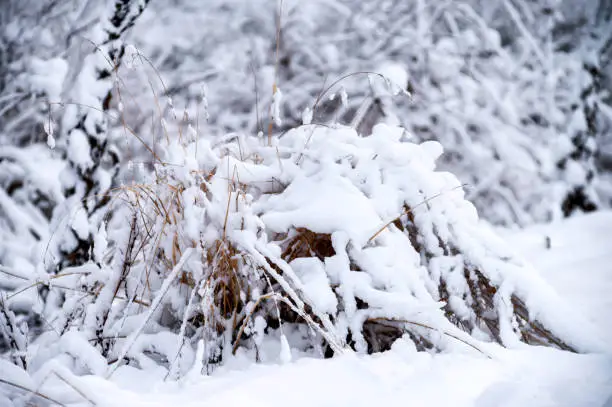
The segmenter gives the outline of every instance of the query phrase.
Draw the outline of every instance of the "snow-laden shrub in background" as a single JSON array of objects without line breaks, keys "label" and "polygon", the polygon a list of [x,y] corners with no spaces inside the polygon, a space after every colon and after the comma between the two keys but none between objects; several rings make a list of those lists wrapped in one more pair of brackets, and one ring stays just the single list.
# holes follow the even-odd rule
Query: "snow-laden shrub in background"
[{"label": "snow-laden shrub in background", "polygon": [[[183,1],[154,3],[131,39],[166,79],[169,94],[178,102],[199,98],[199,83],[204,80],[209,88],[211,133],[267,129],[265,110],[272,101],[272,84],[277,78],[284,93],[282,108],[285,130],[301,122],[301,112],[333,81],[345,75],[365,71],[384,73],[389,65],[401,66],[408,72],[414,98],[389,101],[362,74],[343,79],[334,92],[344,87],[349,96],[348,103],[324,99],[312,118],[316,124],[340,122],[354,127],[365,136],[377,122],[396,121],[412,132],[418,141],[435,140],[443,144],[447,154],[440,159],[440,166],[472,186],[466,193],[484,219],[497,224],[524,226],[561,217],[579,209],[590,210],[599,205],[607,206],[606,199],[598,200],[594,189],[603,187],[593,163],[600,141],[607,136],[602,104],[605,86],[590,86],[611,67],[604,54],[610,24],[602,11],[598,20],[588,16],[599,6],[604,12],[605,1],[589,1],[579,12],[570,8],[572,1],[537,1],[525,2],[472,0],[456,2],[339,0],[334,2],[285,0],[280,12],[277,3],[264,0],[243,1],[211,0],[199,6]],[[139,84],[130,79],[131,89],[145,99],[150,92],[148,79]],[[147,108],[129,111],[129,120],[146,126]],[[282,31],[277,58],[275,13],[281,17]],[[169,24],[177,34],[169,38],[166,34]]]}]

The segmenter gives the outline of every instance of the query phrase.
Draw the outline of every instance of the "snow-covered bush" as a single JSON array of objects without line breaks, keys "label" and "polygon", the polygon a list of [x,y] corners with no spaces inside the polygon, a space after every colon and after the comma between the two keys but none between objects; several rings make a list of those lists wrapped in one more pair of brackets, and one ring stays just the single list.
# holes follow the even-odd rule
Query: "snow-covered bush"
[{"label": "snow-covered bush", "polygon": [[[19,76],[18,85],[49,98],[67,98],[54,112],[34,101],[23,122],[41,131],[24,131],[10,96],[0,101],[10,129],[21,129],[13,140],[0,127],[0,349],[15,366],[41,377],[62,373],[109,375],[125,364],[176,378],[191,370],[207,372],[234,355],[260,361],[288,360],[298,353],[326,357],[346,352],[372,353],[387,350],[402,336],[420,350],[440,351],[465,348],[487,354],[488,341],[515,348],[521,343],[547,345],[570,351],[599,350],[588,328],[539,278],[478,221],[475,207],[466,199],[461,182],[445,169],[456,171],[486,218],[494,222],[526,224],[559,212],[568,191],[582,188],[592,180],[594,122],[589,118],[599,107],[598,86],[570,56],[548,52],[538,66],[530,60],[538,52],[525,33],[517,43],[504,44],[503,30],[462,2],[433,6],[422,1],[391,3],[342,1],[289,4],[278,19],[286,25],[279,42],[269,46],[277,34],[270,2],[212,1],[205,5],[215,12],[201,14],[197,4],[167,9],[169,22],[193,23],[200,35],[176,35],[173,53],[157,48],[155,34],[144,41],[154,60],[119,40],[141,14],[148,1],[118,0],[76,13],[83,19],[104,9],[103,18],[86,28],[96,46],[72,45],[61,58],[44,57],[31,62],[35,74]],[[134,67],[154,71],[157,64],[175,74],[161,96],[148,75],[124,77]],[[224,14],[232,40],[222,41],[198,25],[200,17],[213,24]],[[204,59],[205,78],[184,71]],[[198,104],[177,115],[175,105],[196,99]],[[21,135],[33,135],[37,143],[24,148]],[[149,96],[141,96],[138,79],[148,87]],[[241,35],[250,34],[250,56]],[[113,112],[122,126],[112,129]],[[327,82],[324,76],[337,74],[340,79]],[[535,179],[543,182],[540,189],[531,188]],[[56,76],[43,75],[50,66]],[[199,37],[203,48],[192,47]],[[580,93],[584,104],[573,103]],[[254,88],[246,85],[253,74]]]},{"label": "snow-covered bush", "polygon": [[60,270],[78,291],[66,293],[62,309],[46,317],[56,328],[37,339],[41,350],[32,362],[35,370],[51,355],[58,355],[74,372],[104,374],[125,364],[146,369],[155,366],[175,378],[200,365],[207,372],[234,353],[262,361],[289,360],[294,352],[327,357],[348,351],[368,353],[386,350],[402,335],[411,339],[417,349],[448,350],[464,347],[486,353],[484,342],[495,342],[512,348],[523,342],[576,351],[597,350],[597,345],[587,332],[574,329],[579,320],[527,265],[521,263],[478,220],[475,209],[465,198],[459,182],[451,173],[435,171],[435,162],[443,151],[438,142],[413,143],[403,128],[380,124],[366,137],[345,126],[301,125],[272,140],[271,146],[260,136],[238,135],[215,139],[200,133],[184,122],[156,147],[158,162],[140,181],[123,186],[113,198],[111,218],[95,237],[92,262]]}]

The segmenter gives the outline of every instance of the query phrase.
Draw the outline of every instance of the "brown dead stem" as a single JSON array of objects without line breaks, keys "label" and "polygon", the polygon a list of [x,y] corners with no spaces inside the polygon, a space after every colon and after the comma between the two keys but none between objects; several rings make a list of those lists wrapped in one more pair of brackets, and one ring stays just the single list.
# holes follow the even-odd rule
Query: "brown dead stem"
[{"label": "brown dead stem", "polygon": [[243,305],[240,296],[242,286],[239,271],[241,254],[235,247],[224,240],[218,240],[206,250],[206,262],[211,271],[206,284],[212,286],[214,297],[214,306],[223,318],[228,319],[240,311]]},{"label": "brown dead stem", "polygon": [[331,239],[331,235],[327,234],[316,233],[304,228],[297,228],[294,235],[286,241],[282,255],[283,260],[290,262],[295,259],[309,257],[316,257],[320,260],[335,255]]},{"label": "brown dead stem", "polygon": [[412,325],[429,330],[437,332],[454,339],[468,346],[489,358],[493,358],[487,354],[484,350],[480,349],[473,344],[449,332],[444,331],[435,328],[431,326],[424,323],[400,319],[384,318],[371,318],[365,322],[392,322]]},{"label": "brown dead stem", "polygon": [[[503,345],[502,339],[500,335],[499,318],[494,298],[499,290],[484,275],[480,270],[465,267],[464,274],[469,290],[469,296],[466,301],[476,316],[477,323],[481,325],[480,329],[486,327],[496,342]],[[532,320],[529,316],[529,312],[525,303],[514,293],[511,297],[514,315],[517,320],[522,341],[528,344],[537,345],[552,345],[560,349],[575,352],[576,350],[556,336],[537,320]],[[447,301],[449,296],[444,279],[440,283],[440,300],[447,302],[445,309],[447,318],[455,325],[469,333],[475,328],[474,323],[457,317],[449,306]]]}]

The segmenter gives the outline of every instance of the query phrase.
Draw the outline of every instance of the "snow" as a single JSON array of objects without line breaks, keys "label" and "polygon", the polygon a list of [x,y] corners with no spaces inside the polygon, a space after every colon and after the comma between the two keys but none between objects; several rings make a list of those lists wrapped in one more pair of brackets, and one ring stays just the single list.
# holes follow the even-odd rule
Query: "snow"
[{"label": "snow", "polygon": [[[145,373],[127,368],[113,383],[94,376],[79,378],[80,383],[87,387],[89,396],[100,406],[109,407],[128,405],[138,407],[225,405],[235,406],[247,403],[252,406],[281,407],[341,406],[404,405],[420,406],[529,407],[602,407],[612,394],[612,358],[592,355],[576,355],[544,348],[497,352],[494,360],[458,354],[432,355],[414,350],[407,342],[399,340],[389,352],[372,356],[345,355],[329,360],[320,360],[304,358],[285,365],[253,365],[242,369],[219,371],[214,377],[192,377],[179,384],[165,383]],[[139,386],[143,382],[150,383],[145,389]]]},{"label": "snow", "polygon": [[[271,208],[270,213],[262,217],[266,226],[276,231],[286,230],[293,226],[300,227],[308,225],[311,230],[318,233],[330,233],[336,230],[343,230],[359,241],[367,240],[369,232],[376,229],[383,222],[377,215],[371,202],[356,188],[349,182],[342,178],[332,178],[321,176],[317,176],[310,178],[298,178],[285,190],[282,196],[273,196],[268,202]],[[318,191],[317,195],[312,195],[311,191]],[[336,198],[330,201],[330,195]]]},{"label": "snow", "polygon": [[72,218],[71,226],[72,228],[80,239],[86,239],[89,234],[89,225],[87,215],[84,209],[79,206],[75,211]]},{"label": "snow", "polygon": [[272,103],[270,109],[270,114],[272,119],[277,127],[280,127],[282,124],[281,109],[282,97],[283,95],[280,89],[275,87],[273,97]]},{"label": "snow", "polygon": [[184,264],[189,258],[193,251],[192,249],[187,249],[173,269],[169,276],[165,279],[163,284],[160,289],[160,293],[151,304],[150,308],[146,317],[139,326],[138,328],[133,331],[127,339],[123,347],[119,353],[118,362],[111,366],[108,372],[108,376],[111,376],[119,366],[119,364],[128,353],[137,341],[139,336],[144,330],[151,316],[158,308],[164,296],[169,289],[171,284],[176,278],[179,272],[181,271]]},{"label": "snow", "polygon": [[[607,353],[580,355],[544,347],[527,347],[509,350],[491,344],[486,347],[490,358],[468,351],[436,354],[417,352],[412,342],[404,339],[396,341],[391,350],[381,354],[363,355],[349,353],[330,359],[303,358],[291,351],[285,334],[281,336],[278,359],[262,364],[254,364],[238,355],[221,367],[211,376],[203,376],[194,370],[178,382],[166,382],[158,370],[138,370],[128,366],[119,366],[110,381],[98,376],[71,377],[71,381],[99,406],[112,407],[125,405],[155,407],[178,405],[185,407],[210,405],[293,406],[361,406],[386,405],[492,407],[609,407],[612,403],[612,312],[612,257],[609,234],[612,229],[612,212],[602,212],[570,219],[560,223],[532,227],[520,232],[499,230],[517,251],[540,269],[544,277],[561,295],[600,327],[607,344]],[[55,396],[63,384],[50,382],[45,389]],[[87,405],[73,396],[78,403],[69,405]],[[551,249],[547,249],[547,236],[550,240]],[[295,272],[303,273],[301,265]]]},{"label": "snow", "polygon": [[[612,212],[603,212],[521,230],[489,230],[488,224],[525,227],[541,220],[561,218],[561,201],[575,188],[600,187],[602,208],[610,204],[609,174],[591,174],[610,113],[599,96],[611,72],[590,73],[606,56],[587,38],[597,26],[592,21],[559,25],[559,1],[513,2],[381,2],[366,0],[287,2],[224,0],[151,4],[130,30],[147,1],[124,1],[126,8],[102,10],[103,2],[84,2],[80,11],[61,0],[52,9],[21,7],[20,0],[9,0],[8,63],[0,78],[0,171],[0,349],[0,406],[37,404],[40,392],[69,406],[165,405],[355,406],[379,404],[429,406],[612,406]],[[577,35],[570,45],[552,31],[555,26]],[[123,176],[132,185],[113,188]],[[131,142],[130,129],[146,149]],[[551,348],[534,346],[543,336]],[[557,349],[568,347],[585,353],[575,354]],[[125,53],[108,51],[125,44]]]},{"label": "snow", "polygon": [[308,107],[306,107],[303,112],[302,115],[302,123],[305,125],[309,125],[312,123],[313,115],[313,111]]},{"label": "snow", "polygon": [[87,135],[79,129],[74,129],[71,134],[71,135],[68,147],[68,154],[71,160],[83,171],[89,169],[94,165],[90,153],[90,146],[87,139]]},{"label": "snow", "polygon": [[[378,68],[377,73],[383,76],[383,77],[387,83],[387,87],[393,96],[404,92],[409,82],[409,76],[404,66],[397,63],[390,63],[388,62]],[[380,90],[376,91],[379,96],[386,92]]]},{"label": "snow", "polygon": [[290,362],[291,362],[292,358],[291,350],[286,336],[284,335],[285,334],[281,335],[281,348],[280,355],[279,355],[281,363],[286,364]]},{"label": "snow", "polygon": [[303,283],[305,292],[309,298],[311,298],[318,311],[330,313],[335,313],[338,302],[332,290],[329,285],[329,280],[325,271],[324,266],[320,260],[316,258],[299,258],[292,261],[290,265],[302,282]]},{"label": "snow", "polygon": [[35,57],[31,61],[31,81],[33,89],[38,92],[46,94],[51,102],[59,102],[65,78],[68,72],[68,66],[65,60],[61,58],[54,58],[45,61]]},{"label": "snow", "polygon": [[519,233],[508,233],[507,240],[515,248],[542,273],[543,277],[580,313],[584,314],[601,332],[602,336],[608,344],[612,344],[612,277],[612,211],[603,211],[592,214],[574,217],[559,223],[533,226]]},{"label": "snow", "polygon": [[47,144],[50,149],[54,149],[56,144],[56,140],[54,136],[54,124],[52,120],[49,120],[44,123],[44,130],[47,135]]},{"label": "snow", "polygon": [[[432,406],[452,399],[477,401],[487,382],[475,378],[476,388],[461,381],[443,397],[433,390],[448,381],[448,370],[460,366],[493,377],[526,369],[523,365],[508,365],[508,360],[548,358],[549,352],[522,344],[518,323],[531,319],[558,336],[560,343],[585,352],[602,351],[601,337],[585,318],[553,291],[532,267],[480,222],[472,204],[465,200],[459,181],[450,173],[436,171],[436,160],[442,153],[441,144],[432,141],[419,144],[403,141],[403,128],[378,123],[367,138],[347,126],[300,126],[262,146],[258,138],[246,135],[229,137],[215,145],[202,140],[199,160],[192,154],[196,145],[175,139],[160,147],[160,155],[177,166],[158,167],[160,182],[149,187],[163,200],[181,201],[181,208],[166,207],[167,215],[161,217],[155,201],[141,211],[148,216],[118,215],[106,224],[107,236],[96,238],[95,256],[102,259],[107,241],[120,249],[107,261],[91,266],[91,273],[81,279],[85,287],[103,284],[81,310],[82,293],[69,294],[61,312],[52,317],[60,329],[68,308],[83,313],[82,322],[75,323],[69,336],[57,345],[37,341],[35,345],[58,356],[51,359],[80,374],[104,375],[115,384],[128,380],[134,366],[125,366],[125,357],[157,382],[167,377],[182,380],[182,386],[189,386],[187,379],[221,381],[232,371],[257,369],[256,362],[289,366],[300,374],[301,358],[322,356],[322,347],[329,345],[338,361],[314,361],[299,382],[309,383],[321,363],[331,363],[343,380],[363,381],[355,365],[364,364],[365,373],[374,369],[394,398],[420,399]],[[186,326],[196,307],[206,320],[215,318],[214,283],[220,265],[227,264],[241,285],[242,316],[239,341],[231,340],[232,332],[206,327],[199,332]],[[477,272],[494,287],[486,313],[496,325],[490,329],[480,322],[465,274]],[[380,351],[394,342],[368,341],[369,330],[380,321],[397,324],[418,339],[406,337],[385,355],[365,356],[370,348]],[[329,253],[294,257],[282,255],[289,240],[305,231],[328,241]],[[130,230],[163,229],[154,239],[142,234],[143,243],[124,283],[114,270],[122,270]],[[210,379],[185,375],[195,361],[194,345],[204,340],[204,364]],[[116,337],[106,357],[99,355],[90,339]],[[156,264],[158,272],[149,274],[150,250],[173,255]],[[89,222],[74,215],[72,227],[79,236],[92,232]],[[372,383],[354,403],[372,401],[381,391]],[[418,360],[430,374],[418,370],[399,384],[393,371],[413,371]],[[419,336],[430,343],[439,355],[415,352]],[[280,318],[279,301],[300,316],[300,322]],[[512,307],[516,298],[522,300],[531,314],[522,314]],[[236,265],[219,262],[235,248]],[[536,370],[530,382],[553,377]],[[531,397],[530,388],[510,382],[521,389],[521,397]],[[272,321],[276,311],[280,325],[266,327],[262,322]],[[130,303],[136,297],[151,305],[144,308]],[[269,179],[279,180],[283,189],[269,188]],[[406,230],[418,229],[418,246]],[[202,183],[199,168],[211,173]],[[417,387],[427,391],[410,396]],[[115,301],[117,293],[129,302]],[[209,360],[222,357],[221,366]],[[449,314],[466,324],[453,323]],[[502,350],[497,341],[514,350]],[[419,382],[431,374],[431,382]],[[321,397],[335,399],[335,393]]]}]

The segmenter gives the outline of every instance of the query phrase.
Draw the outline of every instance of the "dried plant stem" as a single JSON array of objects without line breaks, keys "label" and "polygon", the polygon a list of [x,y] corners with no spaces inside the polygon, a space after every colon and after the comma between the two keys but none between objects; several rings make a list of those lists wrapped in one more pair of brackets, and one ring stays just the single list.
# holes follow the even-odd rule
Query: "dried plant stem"
[{"label": "dried plant stem", "polygon": [[109,379],[119,366],[120,363],[130,350],[135,343],[136,339],[140,336],[144,329],[164,298],[170,287],[185,263],[190,257],[194,250],[193,248],[187,248],[179,261],[165,280],[160,289],[158,294],[151,305],[146,316],[140,325],[130,336],[117,358],[117,362],[113,365],[106,376]]},{"label": "dried plant stem", "polygon": [[463,184],[453,188],[449,191],[442,191],[424,200],[415,206],[404,211],[398,216],[388,222],[379,229],[370,237],[366,243],[367,245],[371,242],[385,230],[390,225],[398,220],[403,216],[412,213],[414,209],[431,201],[432,200],[441,196],[445,193],[467,186],[467,184]]},{"label": "dried plant stem", "polygon": [[417,326],[434,331],[435,331],[452,338],[472,348],[485,356],[490,359],[493,359],[493,357],[475,345],[449,332],[438,329],[423,323],[401,319],[379,318],[372,318],[367,320],[369,322],[387,321],[392,322],[397,322],[409,324]]},{"label": "dried plant stem", "polygon": [[8,381],[4,379],[0,378],[0,383],[2,383],[10,386],[27,392],[35,395],[45,400],[63,407],[67,405],[58,401],[37,391],[28,388],[19,384]]},{"label": "dried plant stem", "polygon": [[[280,40],[281,33],[282,21],[281,19],[283,7],[283,0],[280,0],[280,6],[278,11],[276,33],[275,65],[274,72],[274,80],[272,88],[272,103],[274,103],[274,97],[279,89],[277,84],[278,80],[279,62],[280,44],[281,38]],[[274,118],[272,116],[272,108],[271,110],[270,119],[268,129],[268,145],[271,146],[272,144],[272,138]]]},{"label": "dried plant stem", "polygon": [[271,298],[278,294],[274,293],[269,293],[259,297],[255,303],[252,310],[246,315],[242,324],[237,334],[236,339],[232,348],[232,355],[236,352],[242,335],[246,327],[248,322],[257,308],[261,302],[263,300]]}]

